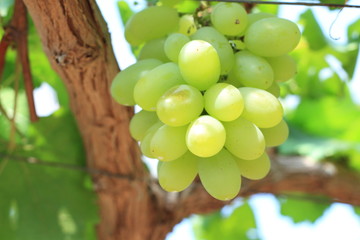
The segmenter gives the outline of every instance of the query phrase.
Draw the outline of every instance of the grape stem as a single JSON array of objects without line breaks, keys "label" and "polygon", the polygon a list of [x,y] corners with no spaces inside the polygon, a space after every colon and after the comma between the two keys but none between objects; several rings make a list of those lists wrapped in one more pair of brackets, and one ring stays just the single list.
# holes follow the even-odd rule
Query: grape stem
[{"label": "grape stem", "polygon": [[[299,2],[294,2],[268,1],[264,1],[236,0],[218,0],[215,2],[229,2],[246,3],[259,4],[286,5],[290,5],[309,6],[318,6],[340,8],[346,8],[344,7],[351,8],[360,8],[360,5],[355,5],[339,4],[323,3],[319,3]],[[206,0],[204,1],[212,2],[212,0]]]}]

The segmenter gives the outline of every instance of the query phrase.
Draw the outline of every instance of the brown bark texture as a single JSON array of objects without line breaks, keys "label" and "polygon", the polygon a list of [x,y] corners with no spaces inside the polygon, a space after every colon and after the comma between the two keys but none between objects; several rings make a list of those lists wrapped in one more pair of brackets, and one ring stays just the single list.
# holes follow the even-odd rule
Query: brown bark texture
[{"label": "brown bark texture", "polygon": [[[119,178],[99,175],[92,175],[97,194],[101,220],[97,227],[98,238],[102,240],[158,240],[163,239],[176,223],[193,213],[207,213],[218,209],[228,203],[219,201],[210,197],[197,181],[186,190],[180,193],[165,193],[151,177],[144,167],[137,144],[130,136],[128,129],[129,120],[133,113],[133,109],[115,104],[109,93],[109,87],[113,78],[119,70],[113,53],[107,28],[94,0],[59,0],[55,1],[37,0],[24,0],[28,10],[40,36],[44,49],[54,69],[63,80],[68,90],[71,102],[71,107],[82,135],[87,155],[87,163],[89,167],[110,172],[123,177]],[[360,205],[360,176],[330,164],[310,164],[306,159],[294,157],[285,159],[273,154],[273,168],[268,177],[260,181],[244,182],[240,196],[248,196],[261,192],[280,194],[291,192],[301,192],[324,196],[330,201],[336,201]]]}]

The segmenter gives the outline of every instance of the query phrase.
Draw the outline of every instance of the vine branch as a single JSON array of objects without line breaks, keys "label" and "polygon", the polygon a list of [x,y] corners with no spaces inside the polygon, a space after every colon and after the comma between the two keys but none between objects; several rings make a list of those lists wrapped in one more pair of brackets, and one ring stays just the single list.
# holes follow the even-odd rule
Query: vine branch
[{"label": "vine branch", "polygon": [[[244,3],[259,4],[278,5],[288,5],[307,6],[320,6],[325,7],[344,8],[360,8],[360,5],[354,5],[340,4],[324,3],[320,3],[300,2],[292,2],[272,1],[267,1],[239,0],[218,0],[215,2],[231,2]],[[204,0],[205,1],[210,2],[214,2],[214,0]]]},{"label": "vine branch", "polygon": [[10,30],[6,29],[4,34],[0,42],[0,81],[4,69],[5,61],[6,52],[9,46],[10,46],[10,42],[8,38],[9,38],[9,31]]},{"label": "vine branch", "polygon": [[28,104],[30,115],[30,120],[33,122],[38,120],[38,117],[36,113],[34,100],[33,93],[33,81],[31,73],[27,42],[28,25],[27,16],[27,11],[25,6],[22,0],[15,0],[14,12],[10,24],[6,29],[5,33],[2,38],[0,44],[0,77],[2,76],[4,68],[5,62],[5,55],[7,50],[11,43],[15,43],[17,49],[17,53],[22,67],[23,76],[25,84],[25,88]]}]

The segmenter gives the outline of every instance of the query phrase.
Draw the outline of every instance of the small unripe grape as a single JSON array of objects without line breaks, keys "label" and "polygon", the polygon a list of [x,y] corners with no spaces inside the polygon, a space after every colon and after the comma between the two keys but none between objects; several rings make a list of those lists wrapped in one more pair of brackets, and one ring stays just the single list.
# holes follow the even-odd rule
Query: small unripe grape
[{"label": "small unripe grape", "polygon": [[179,33],[174,33],[170,35],[169,35],[166,40],[164,46],[164,50],[167,57],[172,61],[177,63],[178,62],[178,58],[180,51],[184,45],[190,41],[190,38],[186,35]]},{"label": "small unripe grape", "polygon": [[193,16],[187,14],[180,17],[179,24],[179,28],[178,33],[181,33],[185,35],[190,36],[196,32],[197,30],[194,20]]}]

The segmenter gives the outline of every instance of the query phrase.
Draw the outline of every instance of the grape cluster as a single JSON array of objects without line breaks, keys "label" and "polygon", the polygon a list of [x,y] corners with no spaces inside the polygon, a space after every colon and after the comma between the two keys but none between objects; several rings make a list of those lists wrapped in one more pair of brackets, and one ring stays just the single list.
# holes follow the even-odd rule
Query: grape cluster
[{"label": "grape cluster", "polygon": [[294,49],[300,40],[300,32],[296,24],[288,20],[264,13],[247,14],[242,5],[235,3],[219,3],[211,8],[210,25],[202,26],[190,15],[179,16],[175,8],[167,6],[152,6],[132,16],[125,27],[125,37],[132,46],[143,46],[138,56],[139,61],[119,73],[112,82],[111,93],[114,99],[121,104],[128,106],[138,105],[142,110],[136,113],[130,121],[130,135],[140,143],[141,152],[147,157],[158,159],[158,176],[161,187],[168,191],[181,191],[188,187],[198,174],[206,191],[215,198],[222,200],[232,199],[240,192],[241,176],[254,180],[264,178],[270,170],[270,161],[265,151],[266,147],[277,146],[284,142],[288,135],[288,127],[283,118],[283,109],[279,99],[279,82],[287,81],[295,75],[296,71],[295,61],[287,54]]}]

